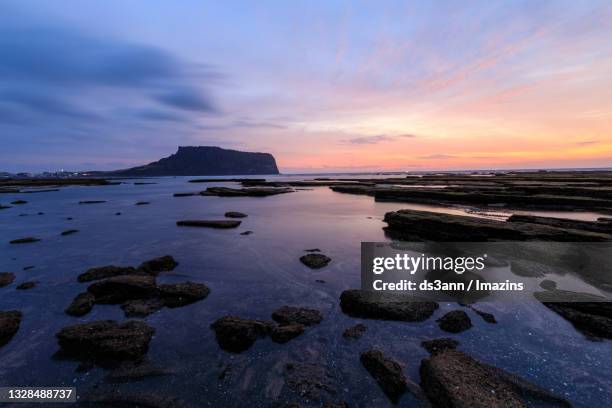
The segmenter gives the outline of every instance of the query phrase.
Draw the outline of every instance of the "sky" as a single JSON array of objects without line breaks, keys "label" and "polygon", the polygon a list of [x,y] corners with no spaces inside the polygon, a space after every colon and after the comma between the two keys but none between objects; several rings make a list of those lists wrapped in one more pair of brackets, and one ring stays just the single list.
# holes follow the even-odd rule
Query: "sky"
[{"label": "sky", "polygon": [[0,171],[111,170],[147,163],[174,153],[179,145],[212,145],[239,150],[271,152],[283,173],[536,168],[612,167],[612,3],[608,1],[356,1],[229,1],[103,0],[99,1],[1,0],[0,5]]}]

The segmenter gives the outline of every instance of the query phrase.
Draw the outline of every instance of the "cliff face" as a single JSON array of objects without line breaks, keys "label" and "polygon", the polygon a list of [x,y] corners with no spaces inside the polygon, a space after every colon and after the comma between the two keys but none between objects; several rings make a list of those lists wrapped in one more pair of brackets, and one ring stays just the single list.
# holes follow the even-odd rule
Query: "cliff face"
[{"label": "cliff face", "polygon": [[274,157],[268,153],[257,153],[236,151],[209,146],[184,146],[178,148],[176,153],[146,165],[113,172],[113,175],[128,176],[188,176],[211,175],[250,175],[279,174]]}]

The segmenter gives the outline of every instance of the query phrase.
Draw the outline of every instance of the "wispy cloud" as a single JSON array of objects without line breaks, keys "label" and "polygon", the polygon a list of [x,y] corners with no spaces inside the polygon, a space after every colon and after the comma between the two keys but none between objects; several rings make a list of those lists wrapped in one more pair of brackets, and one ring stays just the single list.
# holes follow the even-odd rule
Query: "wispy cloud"
[{"label": "wispy cloud", "polygon": [[419,159],[423,159],[427,160],[432,159],[441,159],[439,160],[453,159],[458,158],[458,156],[446,154],[432,154],[430,155],[420,156]]},{"label": "wispy cloud", "polygon": [[574,143],[577,145],[584,146],[598,144],[600,143],[600,140],[584,140],[586,141],[581,141]]},{"label": "wispy cloud", "polygon": [[340,141],[345,144],[362,145],[376,144],[384,142],[388,142],[403,138],[414,138],[417,136],[410,134],[388,135],[382,135],[366,136],[362,136],[344,140]]}]

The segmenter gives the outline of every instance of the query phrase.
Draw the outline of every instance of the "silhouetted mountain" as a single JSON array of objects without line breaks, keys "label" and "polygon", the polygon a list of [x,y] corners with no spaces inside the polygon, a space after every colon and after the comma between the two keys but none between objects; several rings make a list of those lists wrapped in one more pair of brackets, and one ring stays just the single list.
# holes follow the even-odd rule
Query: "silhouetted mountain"
[{"label": "silhouetted mountain", "polygon": [[244,152],[211,146],[180,146],[176,153],[152,163],[138,167],[110,172],[110,174],[120,176],[188,176],[211,175],[250,175],[279,174],[274,157],[268,153],[262,153]]}]

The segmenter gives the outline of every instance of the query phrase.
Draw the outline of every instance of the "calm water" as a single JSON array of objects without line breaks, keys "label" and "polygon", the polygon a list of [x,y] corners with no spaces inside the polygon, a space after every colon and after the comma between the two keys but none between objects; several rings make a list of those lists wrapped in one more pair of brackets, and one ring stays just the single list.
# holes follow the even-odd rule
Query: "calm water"
[{"label": "calm water", "polygon": [[[418,366],[427,353],[420,346],[421,340],[447,336],[434,321],[447,311],[458,308],[457,304],[443,304],[433,317],[422,323],[385,322],[350,318],[339,311],[339,295],[344,289],[359,288],[360,241],[386,241],[382,228],[384,212],[405,208],[418,208],[464,214],[466,209],[408,205],[400,203],[377,203],[370,197],[335,193],[324,187],[264,198],[172,197],[172,193],[201,190],[213,184],[189,184],[182,178],[150,180],[159,184],[64,188],[58,192],[31,194],[3,194],[0,199],[3,204],[21,198],[30,203],[0,211],[0,271],[11,271],[18,275],[15,283],[0,290],[0,310],[20,309],[25,315],[20,330],[9,344],[0,349],[0,385],[76,386],[80,394],[115,389],[154,392],[184,399],[198,406],[243,406],[246,400],[253,406],[270,406],[276,401],[301,401],[288,387],[283,387],[282,370],[287,361],[315,362],[326,366],[334,377],[337,393],[330,400],[347,402],[352,407],[392,406],[359,361],[359,353],[375,345],[402,363],[407,377],[418,383]],[[165,254],[173,255],[180,265],[172,272],[160,275],[160,283],[190,280],[208,284],[212,294],[205,300],[179,309],[164,309],[145,320],[157,330],[147,357],[153,364],[174,370],[172,375],[116,385],[104,381],[106,370],[96,369],[86,373],[75,373],[76,363],[52,358],[58,349],[54,334],[67,325],[101,319],[124,319],[119,306],[98,306],[82,319],[64,315],[65,306],[87,286],[76,282],[76,276],[91,267],[110,264],[131,265]],[[518,374],[565,397],[578,407],[612,406],[612,349],[609,342],[589,342],[568,323],[535,301],[522,304],[484,303],[479,308],[494,313],[499,323],[491,326],[467,309],[475,327],[458,335],[460,348],[479,359]],[[305,334],[281,346],[263,338],[247,351],[238,355],[221,351],[208,325],[223,315],[268,319],[273,310],[284,304],[320,308],[325,318],[320,325],[307,329]],[[240,211],[250,214],[238,229],[220,230],[175,227],[178,219],[222,219],[225,211]],[[314,273],[298,261],[304,249],[317,247],[334,259],[329,266]],[[369,329],[359,341],[348,342],[340,335],[346,327],[363,322]],[[25,245],[8,245],[9,240],[26,236],[37,236],[43,241]],[[40,285],[29,291],[15,291],[15,285],[27,280],[38,280]],[[398,406],[419,406],[417,399],[406,393]],[[80,200],[108,200],[104,204],[78,205]],[[61,230],[80,229],[75,235],[59,236]],[[227,363],[230,368],[224,380],[217,378]],[[150,201],[151,205],[135,206],[136,201]],[[245,229],[255,231],[251,236],[240,236]],[[31,264],[35,269],[21,271]],[[233,183],[214,183],[229,186]]]}]

